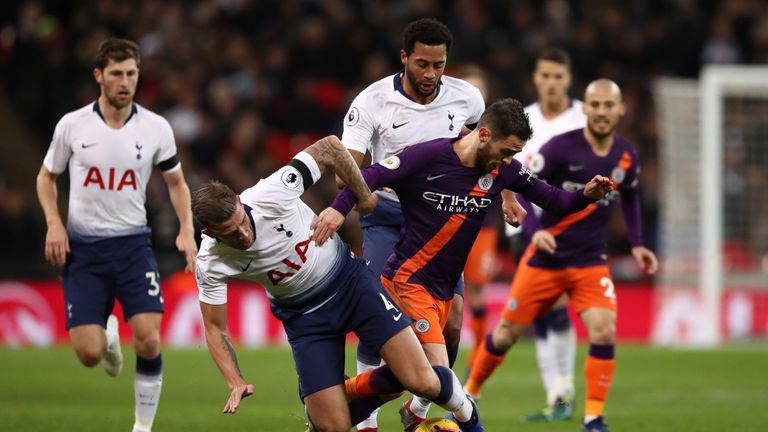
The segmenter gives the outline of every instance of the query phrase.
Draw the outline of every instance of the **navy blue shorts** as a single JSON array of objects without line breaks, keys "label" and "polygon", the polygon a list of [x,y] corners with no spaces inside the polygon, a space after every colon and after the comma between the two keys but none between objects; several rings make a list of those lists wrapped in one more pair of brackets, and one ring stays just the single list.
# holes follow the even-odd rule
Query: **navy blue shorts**
[{"label": "navy blue shorts", "polygon": [[120,302],[126,320],[136,314],[143,312],[164,312],[157,262],[153,254],[150,240],[147,234],[99,240],[93,243],[71,243],[62,279],[64,291],[67,329],[84,324],[98,324],[104,326],[108,317],[113,309],[115,298]]},{"label": "navy blue shorts", "polygon": [[398,310],[383,289],[378,279],[370,272],[362,259],[343,254],[341,264],[336,271],[336,276],[319,295],[313,297],[308,304],[297,306],[286,306],[272,305],[272,312],[282,322],[292,350],[302,398],[321,390],[344,383],[345,343],[347,333],[354,332],[360,340],[378,352],[383,344],[393,336],[410,325],[411,321]]}]

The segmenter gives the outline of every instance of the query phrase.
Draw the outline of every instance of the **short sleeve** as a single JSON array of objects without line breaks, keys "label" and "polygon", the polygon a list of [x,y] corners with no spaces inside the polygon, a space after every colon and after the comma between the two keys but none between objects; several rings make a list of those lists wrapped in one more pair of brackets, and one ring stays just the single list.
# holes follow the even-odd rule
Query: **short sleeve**
[{"label": "short sleeve", "polygon": [[67,167],[69,160],[72,155],[72,149],[71,144],[67,138],[66,116],[60,120],[55,129],[52,140],[43,162],[44,166],[53,174],[61,174]]},{"label": "short sleeve", "polygon": [[198,257],[196,262],[195,275],[198,291],[198,298],[200,302],[213,305],[221,305],[227,303],[227,286],[228,278],[221,274],[212,270],[210,263],[206,258]]},{"label": "short sleeve", "polygon": [[374,114],[375,108],[370,105],[366,100],[368,95],[364,92],[357,96],[350,107],[344,118],[343,136],[341,140],[346,148],[365,154],[370,148],[371,142],[377,128],[376,119]]},{"label": "short sleeve", "polygon": [[257,203],[264,212],[272,216],[279,216],[295,209],[297,201],[306,189],[319,179],[321,175],[320,169],[314,158],[306,152],[299,152],[288,165],[284,166],[271,175],[261,181],[255,186],[245,191],[240,195],[245,203]]},{"label": "short sleeve", "polygon": [[166,120],[160,117],[160,126],[158,132],[158,141],[159,139],[158,148],[153,159],[153,164],[159,166],[163,172],[171,172],[180,168],[180,163],[176,157],[177,151],[175,140],[171,126]]},{"label": "short sleeve", "polygon": [[465,123],[469,125],[476,124],[479,122],[481,116],[485,109],[485,102],[480,91],[476,87],[472,86],[472,92],[468,102],[469,104],[468,117]]}]

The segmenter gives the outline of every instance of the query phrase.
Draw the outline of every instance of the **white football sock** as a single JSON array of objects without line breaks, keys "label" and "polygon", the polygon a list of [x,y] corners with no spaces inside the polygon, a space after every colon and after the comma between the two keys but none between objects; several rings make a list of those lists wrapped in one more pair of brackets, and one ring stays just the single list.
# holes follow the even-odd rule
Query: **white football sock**
[{"label": "white football sock", "polygon": [[424,418],[426,418],[428,412],[431,405],[431,401],[427,399],[417,396],[413,396],[412,401],[410,406],[410,410],[417,416]]},{"label": "white football sock", "polygon": [[555,378],[557,374],[557,364],[553,347],[550,337],[543,339],[536,337],[535,342],[536,352],[538,365],[543,384],[547,395],[547,404],[552,406],[557,396],[554,392],[554,388]]},{"label": "white football sock", "polygon": [[556,396],[561,396],[572,397],[575,392],[573,375],[576,350],[576,337],[574,328],[572,326],[564,331],[548,331],[548,337],[554,352],[554,356],[556,363],[556,375],[553,388]]},{"label": "white football sock", "polygon": [[162,384],[162,373],[157,375],[145,375],[137,372],[134,379],[135,401],[135,420],[133,432],[150,432],[157,410],[159,402]]},{"label": "white football sock", "polygon": [[[355,426],[358,430],[366,428],[377,428],[377,418],[380,408],[376,408],[376,409],[372,411],[368,418],[367,418]],[[373,365],[361,362],[358,358],[357,363],[357,373],[360,374],[377,368],[380,364]]]},{"label": "white football sock", "polygon": [[[439,405],[443,408],[454,413],[454,414],[459,421],[464,422],[470,420],[473,411],[473,407],[463,389],[458,377],[452,371],[452,393],[450,399],[445,404]],[[415,414],[425,418],[429,407],[428,405],[426,410],[423,415],[415,412],[413,408],[416,403],[415,396],[414,400],[411,404],[411,411]]]}]

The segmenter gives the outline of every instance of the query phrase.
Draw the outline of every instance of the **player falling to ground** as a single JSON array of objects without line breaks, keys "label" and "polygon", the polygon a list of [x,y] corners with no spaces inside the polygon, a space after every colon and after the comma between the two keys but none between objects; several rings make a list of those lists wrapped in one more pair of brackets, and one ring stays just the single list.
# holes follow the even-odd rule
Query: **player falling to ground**
[{"label": "player falling to ground", "polygon": [[[499,233],[497,226],[496,211],[491,210],[485,218],[481,229],[468,256],[464,269],[465,293],[465,299],[470,311],[470,319],[468,326],[474,336],[473,347],[468,356],[468,366],[471,365],[471,360],[474,355],[475,348],[486,335],[486,309],[483,297],[483,289],[492,279],[494,274],[497,255],[497,240]],[[457,75],[479,89],[486,103],[490,100],[490,84],[483,70],[476,66],[469,65],[461,69]],[[494,201],[493,206],[497,205],[498,201]],[[526,143],[524,149],[530,144]]]},{"label": "player falling to ground", "polygon": [[[89,367],[102,363],[109,375],[116,376],[121,370],[123,361],[116,318],[110,315],[117,298],[132,329],[136,355],[134,432],[150,430],[157,410],[162,384],[162,364],[160,348],[160,327],[163,305],[158,270],[150,242],[150,229],[146,226],[145,193],[153,166],[158,165],[167,184],[173,206],[181,225],[175,246],[186,256],[188,272],[193,270],[196,251],[190,206],[190,196],[176,152],[174,137],[170,125],[163,118],[133,102],[139,74],[140,57],[136,43],[121,39],[108,39],[100,44],[93,73],[102,91],[96,102],[64,116],[56,126],[52,141],[37,178],[37,191],[48,225],[45,250],[46,260],[63,269],[62,281],[66,306],[66,324],[73,347],[81,363]],[[67,228],[63,226],[56,200],[56,177],[69,167],[70,190]]]},{"label": "player falling to ground", "polygon": [[[311,431],[347,431],[385,401],[397,396],[381,397],[376,395],[402,392],[405,388],[455,413],[465,431],[479,432],[483,429],[476,409],[463,392],[460,382],[449,368],[430,366],[409,325],[410,319],[394,306],[363,259],[355,257],[346,243],[334,238],[320,247],[314,243],[311,227],[315,215],[299,196],[331,168],[370,209],[375,205],[376,198],[365,184],[357,166],[338,138],[331,136],[320,140],[298,154],[290,163],[238,196],[226,186],[216,182],[205,185],[193,193],[192,207],[195,217],[205,228],[197,263],[196,277],[208,348],[231,390],[224,412],[235,413],[242,398],[254,393],[254,387],[243,379],[227,329],[227,281],[232,278],[256,281],[266,288],[272,312],[283,323],[293,355],[299,380],[300,395],[306,406]],[[388,366],[370,371],[351,384],[344,392],[344,363],[346,334],[351,331],[383,357]]]},{"label": "player falling to ground", "polygon": [[[464,126],[474,127],[484,110],[484,102],[479,90],[466,82],[443,74],[449,50],[453,39],[450,30],[442,23],[434,19],[419,19],[408,24],[402,33],[403,44],[400,55],[404,70],[371,84],[354,99],[344,120],[343,142],[359,165],[363,163],[366,153],[370,151],[372,163],[376,163],[399,152],[407,146],[437,138],[458,136]],[[361,218],[361,227],[364,235],[363,246],[364,256],[373,272],[379,276],[400,235],[403,217],[397,195],[390,190],[378,190],[379,203],[372,213]],[[451,315],[445,327],[445,338],[449,353],[449,365],[453,365],[458,350],[462,321],[463,297],[463,282],[457,283]],[[358,344],[358,374],[377,367],[381,360],[375,352],[364,344]],[[377,430],[377,411],[356,427],[359,432],[373,432]],[[525,214],[512,196],[509,206],[509,219],[521,222]],[[412,409],[423,417],[429,409],[429,401],[414,397]]]},{"label": "player falling to ground", "polygon": [[[453,298],[453,289],[460,277],[468,254],[494,197],[507,188],[556,213],[568,213],[582,209],[611,190],[610,180],[598,175],[582,189],[568,193],[538,180],[511,157],[522,148],[532,132],[521,103],[513,99],[505,99],[495,103],[485,110],[474,132],[459,138],[444,138],[418,144],[365,169],[363,175],[369,188],[392,187],[400,199],[404,215],[402,235],[384,268],[381,280],[388,293],[403,312],[414,319],[413,327],[431,364],[446,366],[449,361],[442,330],[446,323]],[[355,196],[349,188],[345,188],[330,207],[319,215],[315,236],[319,245],[340,226],[355,202]],[[412,431],[424,418],[411,412],[409,399],[400,410],[406,431]]]},{"label": "player falling to ground", "polygon": [[[535,318],[533,323],[538,366],[546,392],[546,404],[542,410],[522,418],[526,421],[548,421],[570,419],[573,413],[574,389],[574,366],[576,351],[576,340],[575,333],[567,313],[567,295],[563,294],[546,314]],[[515,158],[528,167],[532,159],[537,155],[540,148],[554,136],[586,126],[587,120],[582,108],[582,102],[569,97],[568,92],[571,82],[570,59],[567,53],[557,48],[546,48],[539,53],[532,76],[538,97],[538,101],[524,108],[530,117],[534,133],[532,138]],[[506,233],[510,238],[514,254],[518,261],[530,240],[520,228],[506,226]],[[541,210],[537,208],[535,212],[540,215]],[[484,342],[485,332],[480,339]]]},{"label": "player falling to ground", "polygon": [[637,190],[639,166],[637,154],[628,142],[615,134],[618,121],[625,111],[619,87],[612,81],[601,79],[589,84],[585,92],[584,111],[588,118],[588,127],[557,136],[543,146],[530,164],[534,172],[549,184],[567,189],[579,188],[595,175],[609,176],[619,190],[576,214],[564,217],[554,214],[545,208],[539,220],[530,214],[524,225],[533,235],[516,274],[500,321],[477,353],[465,389],[471,396],[478,397],[485,382],[502,362],[506,353],[526,330],[535,317],[545,314],[563,293],[567,293],[575,309],[588,330],[590,346],[585,365],[586,394],[584,431],[597,432],[607,431],[603,418],[604,406],[615,368],[614,351],[617,302],[612,279],[606,261],[606,238],[611,204],[620,194],[623,213],[634,258],[646,272],[653,274],[657,267],[656,256],[642,245],[639,196]]}]

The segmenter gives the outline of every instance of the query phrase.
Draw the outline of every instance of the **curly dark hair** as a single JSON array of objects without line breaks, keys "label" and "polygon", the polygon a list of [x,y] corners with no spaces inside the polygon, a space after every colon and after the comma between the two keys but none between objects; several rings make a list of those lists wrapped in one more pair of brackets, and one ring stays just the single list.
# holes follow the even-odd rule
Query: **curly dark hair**
[{"label": "curly dark hair", "polygon": [[452,33],[446,25],[438,20],[433,18],[423,18],[411,22],[404,28],[402,37],[403,41],[403,48],[408,56],[411,54],[417,41],[431,46],[446,44],[446,53],[450,49],[453,39]]}]

